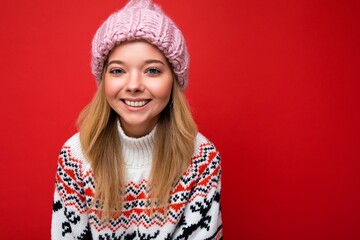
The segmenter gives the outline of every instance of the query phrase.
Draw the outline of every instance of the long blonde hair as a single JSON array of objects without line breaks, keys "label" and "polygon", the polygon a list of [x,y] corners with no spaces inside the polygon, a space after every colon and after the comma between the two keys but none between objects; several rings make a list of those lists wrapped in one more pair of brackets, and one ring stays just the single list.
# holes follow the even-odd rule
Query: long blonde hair
[{"label": "long blonde hair", "polygon": [[[123,201],[123,189],[125,186],[123,160],[121,149],[121,144],[118,133],[117,124],[118,115],[110,106],[106,100],[104,81],[101,81],[97,91],[90,104],[83,109],[78,118],[78,123],[80,130],[80,139],[83,151],[91,165],[94,174],[95,182],[95,194],[93,204],[101,210],[100,215],[103,220],[107,220],[121,213]],[[169,196],[174,186],[184,172],[189,166],[194,149],[195,138],[197,133],[197,127],[188,106],[186,99],[175,78],[174,79],[171,98],[169,104],[160,114],[160,118],[157,125],[153,155],[153,162],[149,181],[150,185],[149,199],[151,202],[151,208],[159,207],[165,209],[169,202]]]}]

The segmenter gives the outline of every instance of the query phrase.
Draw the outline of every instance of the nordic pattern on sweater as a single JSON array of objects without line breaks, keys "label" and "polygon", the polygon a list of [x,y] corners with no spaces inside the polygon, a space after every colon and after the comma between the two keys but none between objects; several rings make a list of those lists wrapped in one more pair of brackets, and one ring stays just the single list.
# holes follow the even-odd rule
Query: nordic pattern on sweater
[{"label": "nordic pattern on sweater", "polygon": [[90,165],[82,154],[79,138],[79,134],[75,134],[62,148],[58,161],[56,179],[56,187],[54,197],[52,227],[52,239],[59,239],[183,239],[222,239],[222,225],[220,204],[221,174],[220,156],[213,144],[199,133],[196,138],[196,149],[190,165],[171,192],[169,210],[165,213],[155,208],[153,215],[149,214],[147,194],[148,183],[147,178],[150,166],[141,167],[133,169],[140,178],[136,179],[130,179],[125,188],[123,210],[119,216],[111,219],[108,225],[101,224],[98,212],[90,207],[94,196],[95,185],[93,173]]}]

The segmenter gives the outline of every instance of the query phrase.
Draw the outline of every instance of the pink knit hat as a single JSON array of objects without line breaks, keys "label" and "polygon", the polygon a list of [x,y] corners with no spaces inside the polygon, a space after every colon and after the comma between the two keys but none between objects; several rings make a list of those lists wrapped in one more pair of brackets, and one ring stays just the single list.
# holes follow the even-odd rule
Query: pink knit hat
[{"label": "pink knit hat", "polygon": [[182,89],[185,89],[188,83],[188,76],[189,56],[183,35],[170,18],[163,13],[159,6],[155,4],[150,0],[130,0],[124,8],[112,14],[101,26],[97,31],[92,42],[92,71],[99,85],[104,65],[109,53],[115,46],[127,41],[143,39],[156,46],[164,55],[170,63],[176,76],[178,82]]}]

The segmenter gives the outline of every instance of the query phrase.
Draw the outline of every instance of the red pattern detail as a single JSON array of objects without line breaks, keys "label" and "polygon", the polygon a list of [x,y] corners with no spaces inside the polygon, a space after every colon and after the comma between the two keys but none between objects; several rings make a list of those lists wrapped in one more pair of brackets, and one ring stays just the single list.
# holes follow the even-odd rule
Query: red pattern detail
[{"label": "red pattern detail", "polygon": [[[73,186],[68,186],[68,185],[59,174],[57,174],[56,179],[59,185],[63,186],[64,192],[59,190],[59,194],[64,200],[65,196],[67,196],[72,195],[81,201],[85,201],[85,197],[73,188]],[[65,164],[65,159],[63,159],[60,155],[59,160],[59,165],[64,171],[67,175],[67,177],[70,177],[72,181],[70,182],[75,182],[81,188],[83,187],[83,183],[77,180],[75,172],[76,169],[67,167]],[[82,165],[81,161],[77,159],[72,157],[70,150],[70,147],[64,147],[64,150],[66,150],[68,155],[68,161],[71,162],[75,163],[79,168],[79,172],[81,172]],[[65,205],[68,206],[74,206],[82,214],[85,210],[78,205],[75,200],[71,201],[65,201]]]},{"label": "red pattern detail", "polygon": [[219,232],[215,235],[214,240],[217,240],[222,239],[223,235],[223,229],[221,228]]},{"label": "red pattern detail", "polygon": [[[122,228],[126,230],[131,226],[138,226],[142,225],[146,228],[156,225],[161,227],[168,223],[176,225],[181,216],[178,212],[184,209],[189,200],[181,202],[174,202],[169,205],[169,210],[174,212],[178,217],[174,219],[172,216],[166,216],[162,209],[154,209],[153,213],[164,219],[164,221],[156,220],[152,220],[148,223],[142,219],[139,221],[133,218],[130,222],[126,223],[120,222],[117,226],[105,225],[100,225],[95,221],[90,221],[90,224],[98,231],[108,228],[115,233],[118,229]],[[217,154],[214,150],[206,153],[208,154],[206,161],[200,162],[198,167],[193,165],[195,161],[204,157],[204,149],[209,146],[209,143],[201,144],[199,154],[192,157],[192,163],[188,170],[184,175],[185,178],[190,178],[193,173],[195,168],[197,168],[198,178],[199,178],[206,169],[208,165]],[[217,175],[220,170],[219,166],[213,172],[197,183],[197,179],[193,179],[187,184],[180,181],[172,192],[173,195],[183,192],[191,192],[195,186],[206,187],[213,176]],[[146,200],[147,196],[144,185],[147,186],[148,182],[144,179],[138,184],[131,182],[126,185],[125,189],[143,189],[137,195],[130,191],[124,198],[125,203],[137,200]],[[64,199],[64,195],[75,195],[79,200],[83,202],[85,201],[85,197],[75,190],[64,181],[61,176],[57,175],[57,182],[64,187],[64,192],[59,192],[60,196]],[[150,211],[145,208],[134,208],[132,209],[121,212],[121,217],[125,217],[130,220],[131,216],[135,216],[139,220],[141,216],[150,217]],[[88,211],[89,215],[92,215],[99,221],[101,215],[99,211],[92,209],[84,209],[80,207],[76,201],[67,201],[66,206],[74,206],[81,213]],[[83,187],[82,182],[76,180],[75,168],[69,168],[64,165],[64,159],[60,157],[59,162],[60,166],[73,181],[79,185],[79,187]],[[64,150],[66,150],[68,154],[68,160],[76,165],[80,174],[82,167],[82,162],[72,157],[69,147],[65,147]],[[94,190],[90,185],[85,187],[84,191],[86,198],[94,199]],[[199,197],[206,197],[207,193],[200,192],[191,196],[190,202]],[[82,174],[84,179],[90,178],[94,179],[93,172],[90,170]],[[207,190],[209,191],[217,187],[215,183]],[[217,236],[222,236],[222,231]],[[115,223],[118,219],[114,219]]]}]

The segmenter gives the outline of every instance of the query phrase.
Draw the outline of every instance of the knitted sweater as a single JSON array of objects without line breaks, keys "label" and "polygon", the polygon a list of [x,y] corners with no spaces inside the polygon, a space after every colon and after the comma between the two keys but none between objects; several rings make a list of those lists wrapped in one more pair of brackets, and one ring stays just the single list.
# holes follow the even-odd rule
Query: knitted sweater
[{"label": "knitted sweater", "polygon": [[127,174],[123,210],[119,216],[110,220],[109,225],[100,224],[100,219],[96,212],[90,208],[94,195],[94,176],[91,167],[82,152],[78,132],[64,144],[59,157],[56,177],[51,231],[52,239],[125,239],[192,239],[196,240],[211,239],[222,239],[222,223],[220,205],[221,171],[220,156],[212,143],[199,133],[196,135],[195,149],[190,166],[180,179],[171,192],[169,209],[166,213],[155,210],[155,214],[150,216],[146,208],[146,190],[151,168],[155,129],[146,136],[139,138],[131,138],[125,135],[118,123],[118,127]]}]

